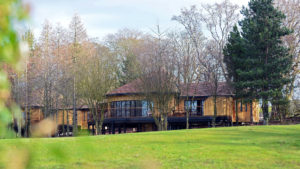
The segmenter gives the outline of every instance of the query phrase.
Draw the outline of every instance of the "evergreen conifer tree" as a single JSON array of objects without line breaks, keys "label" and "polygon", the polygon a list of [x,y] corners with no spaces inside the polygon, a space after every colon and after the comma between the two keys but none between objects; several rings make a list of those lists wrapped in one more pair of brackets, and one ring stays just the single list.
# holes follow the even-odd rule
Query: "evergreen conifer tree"
[{"label": "evergreen conifer tree", "polygon": [[282,26],[282,22],[285,17],[283,13],[282,13],[273,6],[273,0],[251,0],[249,3],[249,8],[243,7],[241,12],[244,16],[244,19],[239,22],[241,29],[240,34],[236,26],[230,34],[228,43],[224,49],[224,61],[227,66],[228,72],[232,79],[233,86],[236,91],[236,96],[246,100],[261,99],[263,104],[263,113],[265,122],[268,122],[269,116],[268,109],[268,102],[281,95],[283,88],[290,80],[288,74],[291,69],[292,59],[288,52],[288,48],[284,47],[282,42],[281,37],[289,34],[291,31]]}]

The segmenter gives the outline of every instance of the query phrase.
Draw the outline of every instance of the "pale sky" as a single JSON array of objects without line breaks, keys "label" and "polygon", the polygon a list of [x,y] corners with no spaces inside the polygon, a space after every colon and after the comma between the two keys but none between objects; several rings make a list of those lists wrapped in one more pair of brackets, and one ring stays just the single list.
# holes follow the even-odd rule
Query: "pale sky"
[{"label": "pale sky", "polygon": [[[224,0],[23,0],[31,5],[31,18],[29,26],[34,32],[36,36],[39,36],[43,22],[47,19],[54,25],[59,22],[63,27],[67,28],[74,13],[78,13],[80,16],[90,37],[97,37],[101,39],[108,34],[117,32],[119,30],[124,28],[135,29],[150,32],[158,23],[164,29],[174,29],[178,25],[175,21],[171,21],[172,16],[180,14],[180,9],[186,7],[188,8],[192,5],[200,6],[201,3],[208,3],[221,2]],[[230,1],[241,6],[246,6],[249,0],[232,0]]]}]

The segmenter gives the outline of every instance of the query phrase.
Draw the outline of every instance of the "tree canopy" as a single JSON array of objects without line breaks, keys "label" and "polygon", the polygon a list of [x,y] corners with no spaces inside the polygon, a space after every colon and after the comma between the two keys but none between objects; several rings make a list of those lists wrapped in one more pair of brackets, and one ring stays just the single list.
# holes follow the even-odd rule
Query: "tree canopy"
[{"label": "tree canopy", "polygon": [[237,93],[237,96],[246,100],[261,99],[263,103],[263,108],[264,118],[267,122],[269,117],[268,110],[268,102],[282,95],[282,91],[285,85],[290,81],[290,77],[288,75],[291,70],[292,59],[287,47],[284,46],[281,38],[291,32],[288,28],[282,26],[283,19],[286,18],[284,14],[274,7],[273,0],[252,0],[248,3],[249,8],[243,7],[241,13],[244,17],[244,19],[238,22],[241,30],[240,33],[235,25],[233,32],[230,33],[229,41],[224,49],[224,61],[226,64],[235,89]]}]

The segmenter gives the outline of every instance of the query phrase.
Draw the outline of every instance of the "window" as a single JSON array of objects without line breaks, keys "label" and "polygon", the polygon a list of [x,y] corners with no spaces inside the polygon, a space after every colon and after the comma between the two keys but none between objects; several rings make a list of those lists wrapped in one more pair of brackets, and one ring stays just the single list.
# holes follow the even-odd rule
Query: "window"
[{"label": "window", "polygon": [[192,112],[197,112],[197,99],[196,101],[186,100],[185,103],[185,110],[194,113]]},{"label": "window", "polygon": [[130,110],[131,108],[130,101],[126,101],[125,104],[125,116],[128,117],[130,116]]},{"label": "window", "polygon": [[142,101],[142,116],[145,116],[143,117],[148,116],[149,107],[148,106],[148,102],[146,101]]},{"label": "window", "polygon": [[[112,102],[110,103],[111,107],[110,111],[111,113],[111,117],[137,117],[141,116],[145,117],[148,116],[150,109],[147,101],[142,100],[132,100],[130,101],[118,101]],[[152,104],[153,106],[153,103]]]},{"label": "window", "polygon": [[121,107],[120,107],[122,111],[121,112],[121,117],[126,117],[125,111],[126,107],[126,103],[127,102],[124,101],[120,102]]},{"label": "window", "polygon": [[141,116],[142,112],[142,102],[140,101],[136,101],[136,108],[135,106],[136,111],[134,115],[135,116]]},{"label": "window", "polygon": [[116,102],[111,102],[110,113],[111,113],[111,117],[115,117],[115,114],[116,110],[115,112],[116,108]]},{"label": "window", "polygon": [[130,101],[131,103],[130,111],[130,115],[128,116],[134,116],[136,112],[136,101]]},{"label": "window", "polygon": [[189,113],[192,115],[203,115],[203,100],[185,100],[184,105],[185,111],[191,112]]},{"label": "window", "polygon": [[122,111],[121,113],[122,109],[121,102],[117,101],[116,104],[116,113],[117,117],[121,117],[122,113],[121,115]]}]

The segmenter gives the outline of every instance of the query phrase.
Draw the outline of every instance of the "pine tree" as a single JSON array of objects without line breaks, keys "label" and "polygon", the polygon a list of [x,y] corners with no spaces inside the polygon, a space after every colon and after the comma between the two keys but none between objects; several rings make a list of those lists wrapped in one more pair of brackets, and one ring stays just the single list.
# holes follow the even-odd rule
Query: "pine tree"
[{"label": "pine tree", "polygon": [[226,64],[227,72],[227,76],[230,80],[235,91],[235,103],[236,121],[237,125],[239,122],[238,115],[238,111],[237,107],[238,103],[238,99],[242,98],[244,96],[243,91],[241,88],[240,81],[241,83],[241,77],[239,77],[239,72],[240,74],[244,67],[243,57],[245,52],[244,50],[243,41],[237,26],[235,24],[232,31],[229,36],[227,45],[225,47],[223,52],[224,56],[224,63]]},{"label": "pine tree", "polygon": [[249,8],[243,8],[241,12],[244,16],[244,19],[239,22],[241,29],[240,35],[239,35],[236,27],[230,35],[229,41],[224,50],[226,56],[224,60],[231,75],[233,80],[233,85],[236,91],[237,96],[246,100],[261,99],[263,103],[263,113],[265,122],[268,122],[269,117],[268,108],[268,102],[281,95],[283,87],[291,80],[287,75],[291,69],[292,59],[288,52],[287,48],[283,46],[281,37],[288,35],[291,31],[281,25],[285,16],[273,6],[273,0],[251,0],[249,3]]}]

